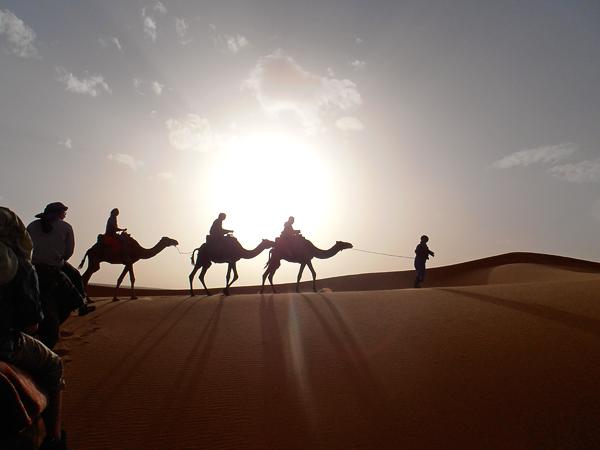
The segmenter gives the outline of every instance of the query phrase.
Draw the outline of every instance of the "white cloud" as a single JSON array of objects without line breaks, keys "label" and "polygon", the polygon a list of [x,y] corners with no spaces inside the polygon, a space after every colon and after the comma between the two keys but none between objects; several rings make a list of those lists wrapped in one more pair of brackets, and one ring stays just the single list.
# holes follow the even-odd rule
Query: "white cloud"
[{"label": "white cloud", "polygon": [[600,158],[593,160],[588,160],[556,166],[549,169],[548,172],[554,176],[562,180],[575,183],[600,183]]},{"label": "white cloud", "polygon": [[58,144],[68,149],[72,149],[73,147],[73,146],[71,138],[68,138],[63,141],[59,141]]},{"label": "white cloud", "polygon": [[578,147],[570,143],[528,149],[516,152],[501,159],[493,163],[494,168],[504,169],[521,166],[524,167],[534,164],[541,163],[556,163],[567,158],[577,151]]},{"label": "white cloud", "polygon": [[362,122],[356,117],[347,116],[338,119],[335,124],[338,129],[345,131],[360,131],[364,130],[364,126]]},{"label": "white cloud", "polygon": [[176,32],[180,42],[182,45],[186,45],[191,42],[191,38],[188,37],[189,26],[184,18],[175,18],[175,22]]},{"label": "white cloud", "polygon": [[139,95],[145,95],[151,92],[158,96],[160,96],[164,88],[164,84],[162,84],[157,81],[148,81],[138,78],[133,78],[133,84],[136,91]]},{"label": "white cloud", "polygon": [[12,53],[20,57],[25,58],[38,56],[38,52],[34,44],[36,34],[32,28],[28,26],[18,17],[8,10],[0,10],[0,38],[3,37],[7,42],[7,49]]},{"label": "white cloud", "polygon": [[366,67],[366,63],[365,61],[356,59],[356,60],[350,62],[350,65],[356,70],[362,70]]},{"label": "white cloud", "polygon": [[165,14],[167,13],[167,9],[163,3],[159,1],[157,1],[153,8],[153,10],[157,11],[158,13]]},{"label": "white cloud", "polygon": [[313,74],[301,67],[296,61],[281,50],[278,50],[272,54],[264,57],[259,60],[242,86],[252,91],[265,111],[271,114],[276,114],[289,111],[296,113],[309,134],[321,130],[322,114],[329,110],[345,112],[356,108],[362,104],[362,98],[355,83],[347,79],[341,79]]},{"label": "white cloud", "polygon": [[365,40],[359,37],[355,37],[355,43],[358,44],[362,44],[364,41]]},{"label": "white cloud", "polygon": [[114,162],[118,164],[124,165],[130,168],[131,170],[136,171],[145,164],[141,161],[136,159],[132,156],[128,154],[117,153],[115,154],[108,154],[107,159]]},{"label": "white cloud", "polygon": [[233,54],[237,54],[238,53],[249,46],[250,44],[249,40],[245,37],[239,34],[232,35],[222,34],[218,33],[215,25],[210,23],[210,27],[212,39],[216,46],[229,52]]},{"label": "white cloud", "polygon": [[174,178],[174,174],[171,172],[161,172],[156,175],[157,177],[158,178],[166,181],[171,180]]},{"label": "white cloud", "polygon": [[98,41],[102,47],[106,48],[110,45],[113,45],[119,52],[124,53],[124,50],[118,38],[114,37],[110,37],[108,41],[105,39],[101,37],[102,38],[98,38]]},{"label": "white cloud", "polygon": [[89,95],[93,97],[97,97],[103,92],[112,93],[111,89],[105,81],[102,75],[98,74],[93,74],[91,75],[85,72],[84,77],[80,79],[62,67],[58,67],[56,68],[58,75],[58,81],[62,82],[65,86],[65,89],[70,92]]},{"label": "white cloud", "polygon": [[239,35],[233,36],[225,36],[228,50],[232,53],[237,53],[249,45],[249,41],[243,36]]},{"label": "white cloud", "polygon": [[179,150],[188,150],[201,152],[210,150],[214,143],[215,139],[210,125],[208,120],[195,114],[189,114],[184,118],[180,120],[171,118],[166,121],[166,125],[169,133],[169,141],[172,147]]},{"label": "white cloud", "polygon": [[144,33],[154,42],[156,42],[157,38],[157,27],[156,22],[152,17],[144,15],[143,20],[144,18]]}]

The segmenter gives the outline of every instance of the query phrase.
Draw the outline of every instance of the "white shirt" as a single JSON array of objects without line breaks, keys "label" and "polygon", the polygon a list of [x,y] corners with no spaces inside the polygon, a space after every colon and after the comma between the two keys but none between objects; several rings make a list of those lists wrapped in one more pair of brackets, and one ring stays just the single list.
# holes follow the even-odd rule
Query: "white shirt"
[{"label": "white shirt", "polygon": [[52,224],[52,229],[49,233],[45,233],[42,229],[41,218],[29,224],[27,228],[33,242],[33,249],[32,264],[44,264],[57,267],[62,267],[67,260],[72,256],[74,249],[74,234],[71,225],[62,220],[58,220]]}]

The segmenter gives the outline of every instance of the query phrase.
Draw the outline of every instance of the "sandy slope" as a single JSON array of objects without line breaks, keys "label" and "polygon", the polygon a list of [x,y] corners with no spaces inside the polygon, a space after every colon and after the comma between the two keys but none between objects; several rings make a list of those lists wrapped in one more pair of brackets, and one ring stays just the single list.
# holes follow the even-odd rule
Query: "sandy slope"
[{"label": "sandy slope", "polygon": [[[500,279],[504,284],[458,287],[313,294],[244,295],[204,297],[148,297],[115,303],[100,301],[97,313],[69,320],[62,346],[66,353],[68,385],[65,398],[65,423],[74,449],[308,449],[312,448],[359,449],[589,449],[600,448],[600,275],[558,265],[517,263],[461,269],[465,281],[482,276]],[[460,282],[459,271],[447,275]],[[507,284],[511,276],[521,283]]]}]

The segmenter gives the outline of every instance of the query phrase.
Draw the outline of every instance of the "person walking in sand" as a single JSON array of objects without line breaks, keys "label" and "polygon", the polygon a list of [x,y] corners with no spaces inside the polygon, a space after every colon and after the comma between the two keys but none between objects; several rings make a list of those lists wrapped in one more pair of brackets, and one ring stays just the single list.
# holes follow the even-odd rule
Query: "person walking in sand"
[{"label": "person walking in sand", "polygon": [[435,256],[434,252],[429,249],[427,243],[429,241],[429,237],[423,234],[420,241],[415,250],[416,255],[414,261],[414,266],[416,270],[416,276],[414,284],[414,288],[420,288],[425,278],[426,266],[426,262],[429,258],[429,256]]}]

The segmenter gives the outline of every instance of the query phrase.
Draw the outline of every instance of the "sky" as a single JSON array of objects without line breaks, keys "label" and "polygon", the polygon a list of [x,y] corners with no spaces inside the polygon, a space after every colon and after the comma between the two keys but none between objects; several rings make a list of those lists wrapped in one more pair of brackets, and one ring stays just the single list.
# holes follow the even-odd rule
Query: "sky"
[{"label": "sky", "polygon": [[[225,222],[245,248],[254,248],[263,238],[275,239],[289,215],[296,216],[295,226],[319,248],[330,248],[337,239],[350,242],[358,249],[411,257],[422,233],[430,235],[431,268],[512,251],[542,252],[598,261],[600,253],[600,2],[572,0],[490,1],[346,1],[224,0],[217,2],[182,0],[0,1],[0,204],[14,210],[27,224],[48,202],[61,201],[70,207],[66,219],[76,230],[75,265],[103,231],[111,208],[120,208],[119,222],[144,246],[151,247],[164,235],[179,240],[181,255],[174,247],[134,266],[138,286],[184,288],[191,268],[187,253],[200,245],[219,212],[228,213]],[[314,260],[318,278],[358,273],[412,269],[412,260],[347,250],[328,260]],[[241,285],[259,284],[266,253],[238,263]],[[104,264],[91,282],[113,283],[122,268]],[[209,286],[223,285],[226,266],[213,266],[205,277]],[[293,282],[299,266],[284,262],[274,281]]]}]

